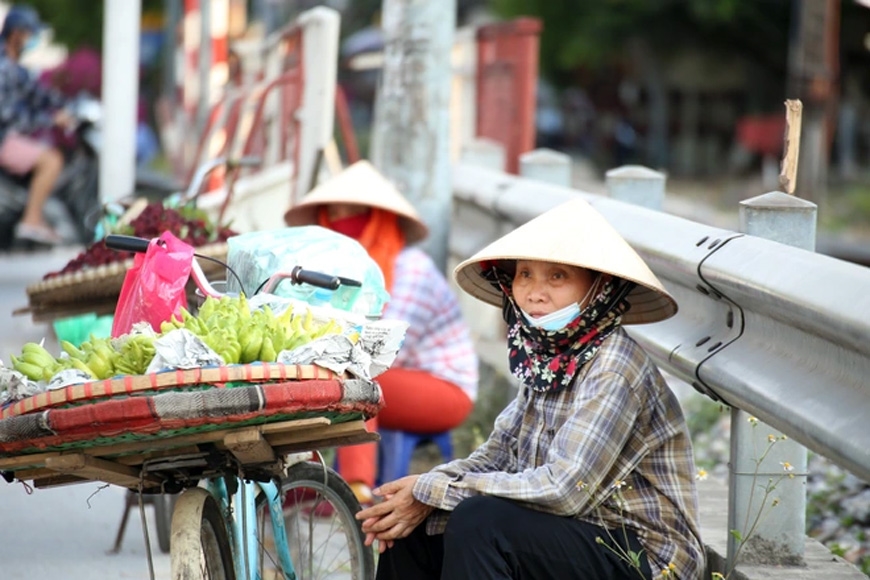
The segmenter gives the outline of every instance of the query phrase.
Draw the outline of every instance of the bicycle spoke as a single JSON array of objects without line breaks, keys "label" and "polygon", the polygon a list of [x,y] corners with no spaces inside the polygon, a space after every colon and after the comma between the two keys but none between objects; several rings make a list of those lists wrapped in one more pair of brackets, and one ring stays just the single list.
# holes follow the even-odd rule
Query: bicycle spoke
[{"label": "bicycle spoke", "polygon": [[[290,558],[293,562],[297,577],[301,580],[368,580],[373,577],[373,560],[371,550],[363,545],[364,537],[354,516],[358,506],[350,488],[331,470],[327,473],[322,465],[312,464],[294,465],[282,486],[283,516]],[[258,505],[258,520],[262,542],[273,542],[268,506],[263,499]],[[269,562],[261,560],[261,567],[273,566],[279,570],[276,554],[279,547],[271,544],[263,548]]]}]

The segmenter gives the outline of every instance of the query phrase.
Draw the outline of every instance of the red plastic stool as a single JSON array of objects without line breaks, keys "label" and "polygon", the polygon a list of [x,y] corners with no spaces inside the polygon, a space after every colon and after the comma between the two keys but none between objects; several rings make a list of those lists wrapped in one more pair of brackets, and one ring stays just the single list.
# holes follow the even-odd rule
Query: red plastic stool
[{"label": "red plastic stool", "polygon": [[419,445],[425,442],[434,442],[438,447],[445,461],[453,460],[453,448],[449,431],[438,433],[416,433],[394,430],[380,429],[379,456],[379,483],[389,482],[407,475],[414,450]]}]

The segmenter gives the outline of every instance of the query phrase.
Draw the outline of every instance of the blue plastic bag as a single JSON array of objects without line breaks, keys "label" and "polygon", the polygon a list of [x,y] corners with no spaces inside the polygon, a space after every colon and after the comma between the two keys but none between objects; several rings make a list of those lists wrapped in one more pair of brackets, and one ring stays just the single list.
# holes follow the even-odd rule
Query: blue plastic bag
[{"label": "blue plastic bag", "polygon": [[277,271],[290,271],[296,266],[330,275],[348,278],[361,282],[361,287],[345,287],[332,291],[305,284],[282,283],[272,292],[277,295],[300,300],[316,306],[329,306],[373,318],[379,317],[389,299],[381,269],[359,243],[351,238],[319,226],[302,226],[246,233],[228,239],[228,265],[240,276],[244,288],[240,287],[234,276],[228,275],[227,288],[229,292],[245,291],[251,297]]}]

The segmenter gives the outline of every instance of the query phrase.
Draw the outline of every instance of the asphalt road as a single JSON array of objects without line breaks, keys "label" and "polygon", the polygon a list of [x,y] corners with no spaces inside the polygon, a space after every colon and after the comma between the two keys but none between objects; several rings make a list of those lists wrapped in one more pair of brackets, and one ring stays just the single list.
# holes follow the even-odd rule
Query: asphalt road
[{"label": "asphalt road", "polygon": [[[4,580],[102,580],[129,579],[146,580],[150,577],[145,540],[138,509],[131,511],[120,552],[110,554],[125,506],[125,490],[93,484],[80,484],[48,489],[28,490],[20,483],[9,484],[0,478],[0,577]],[[46,347],[57,353],[57,345],[50,325],[33,323],[28,315],[13,316],[11,311],[27,304],[26,286],[39,280],[46,272],[62,267],[76,252],[72,248],[35,254],[0,254],[0,356],[6,365],[10,364],[9,355],[18,353],[23,343],[46,338]],[[149,526],[156,579],[169,578],[169,557],[157,550],[152,507],[146,504],[145,511]]]}]

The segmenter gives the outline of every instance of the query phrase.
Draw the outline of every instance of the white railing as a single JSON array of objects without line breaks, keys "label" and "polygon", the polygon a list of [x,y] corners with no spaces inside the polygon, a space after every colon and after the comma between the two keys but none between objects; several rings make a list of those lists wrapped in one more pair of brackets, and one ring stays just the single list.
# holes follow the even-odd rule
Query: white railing
[{"label": "white railing", "polygon": [[[681,308],[674,318],[660,323],[630,328],[661,366],[715,398],[749,412],[864,479],[870,479],[870,340],[870,269],[772,241],[708,226],[656,211],[564,187],[533,181],[479,167],[459,164],[454,171],[454,201],[462,206],[454,213],[452,254],[467,254],[502,235],[505,225],[488,229],[481,216],[487,214],[497,223],[517,226],[564,201],[580,195],[592,204],[639,252],[677,300]],[[478,211],[464,223],[470,205]],[[464,236],[459,230],[467,226],[469,230]]]}]

